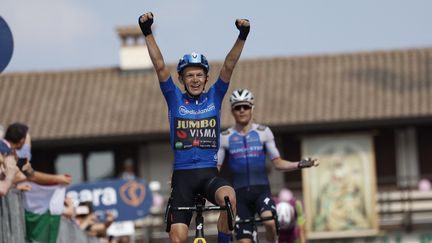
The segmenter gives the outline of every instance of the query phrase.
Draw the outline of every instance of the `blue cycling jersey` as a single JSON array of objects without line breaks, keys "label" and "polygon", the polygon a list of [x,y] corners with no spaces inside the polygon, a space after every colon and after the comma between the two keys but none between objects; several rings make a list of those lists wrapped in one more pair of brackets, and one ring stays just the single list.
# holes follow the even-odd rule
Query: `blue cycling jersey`
[{"label": "blue cycling jersey", "polygon": [[244,135],[237,132],[234,128],[230,128],[221,134],[221,143],[218,155],[218,161],[219,165],[222,165],[225,155],[225,151],[228,151],[229,156],[228,161],[230,170],[232,174],[232,182],[235,189],[258,185],[268,185],[269,183],[268,177],[266,171],[266,153],[270,154],[270,160],[281,157],[275,145],[273,134],[269,128],[265,126],[256,124],[252,124],[252,128]]},{"label": "blue cycling jersey", "polygon": [[168,116],[170,124],[170,139],[172,147],[174,151],[174,170],[205,168],[216,167],[217,161],[217,153],[219,146],[220,112],[223,98],[228,88],[228,83],[223,82],[220,78],[211,86],[209,90],[201,95],[197,99],[189,97],[187,94],[182,93],[178,87],[173,82],[171,77],[165,82],[160,82],[160,87],[168,105]]}]

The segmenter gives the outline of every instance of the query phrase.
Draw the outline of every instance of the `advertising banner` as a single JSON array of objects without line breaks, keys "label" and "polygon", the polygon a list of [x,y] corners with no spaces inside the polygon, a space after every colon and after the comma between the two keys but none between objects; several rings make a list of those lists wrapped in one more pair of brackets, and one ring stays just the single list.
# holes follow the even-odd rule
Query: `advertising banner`
[{"label": "advertising banner", "polygon": [[153,202],[151,190],[150,190],[148,185],[142,180],[128,180],[118,179],[116,180],[107,180],[95,182],[83,183],[68,187],[67,192],[67,196],[71,197],[74,201],[75,206],[78,206],[80,202],[90,201],[92,204],[91,212],[93,210],[102,221],[107,212],[113,213],[116,221],[136,220],[144,217],[148,215]]}]

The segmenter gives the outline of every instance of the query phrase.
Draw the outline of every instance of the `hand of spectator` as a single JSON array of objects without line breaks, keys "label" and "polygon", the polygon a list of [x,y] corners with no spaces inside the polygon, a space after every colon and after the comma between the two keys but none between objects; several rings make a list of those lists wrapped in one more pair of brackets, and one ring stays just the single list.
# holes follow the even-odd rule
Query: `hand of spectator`
[{"label": "hand of spectator", "polygon": [[61,175],[56,175],[56,176],[58,180],[59,184],[68,185],[72,182],[72,177],[66,174],[59,174]]},{"label": "hand of spectator", "polygon": [[114,220],[114,216],[112,212],[111,211],[107,211],[106,214],[106,222],[113,222]]},{"label": "hand of spectator", "polygon": [[71,219],[74,215],[75,209],[72,198],[68,197],[65,197],[64,204],[64,209],[62,215],[66,217],[67,218]]},{"label": "hand of spectator", "polygon": [[81,229],[88,231],[90,230],[92,225],[96,223],[97,221],[96,215],[93,213],[91,213],[83,217],[85,218],[81,220],[83,221],[78,222]]},{"label": "hand of spectator", "polygon": [[5,172],[6,176],[10,176],[10,178],[14,178],[15,176],[19,171],[19,169],[16,164],[17,162],[14,156],[10,155],[11,156],[7,156],[4,158]]},{"label": "hand of spectator", "polygon": [[22,171],[25,176],[28,177],[32,176],[34,173],[34,171],[32,167],[30,162],[28,160],[27,163],[22,167]]},{"label": "hand of spectator", "polygon": [[32,188],[33,187],[29,184],[25,183],[21,183],[17,185],[16,188],[21,191],[30,191]]},{"label": "hand of spectator", "polygon": [[107,211],[105,217],[106,217],[105,220],[105,225],[106,229],[113,223],[115,218],[114,217],[113,213],[111,211]]}]

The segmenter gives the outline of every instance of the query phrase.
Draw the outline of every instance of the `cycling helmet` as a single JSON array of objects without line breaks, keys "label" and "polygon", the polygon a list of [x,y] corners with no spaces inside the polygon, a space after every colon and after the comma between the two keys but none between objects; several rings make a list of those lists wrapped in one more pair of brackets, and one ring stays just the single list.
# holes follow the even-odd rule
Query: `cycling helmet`
[{"label": "cycling helmet", "polygon": [[294,198],[294,196],[291,190],[287,189],[288,188],[284,188],[279,192],[278,197],[279,201],[283,201],[288,202]]},{"label": "cycling helmet", "polygon": [[230,97],[231,108],[239,104],[248,104],[252,106],[254,105],[254,98],[253,93],[246,89],[238,89],[234,91]]},{"label": "cycling helmet", "polygon": [[196,66],[203,67],[207,74],[210,68],[207,60],[205,56],[201,54],[193,52],[194,53],[189,54],[185,54],[179,61],[178,65],[177,66],[177,72],[180,74],[184,69],[185,68],[189,66]]},{"label": "cycling helmet", "polygon": [[295,224],[295,212],[293,207],[290,203],[286,202],[279,202],[276,206],[276,213],[277,211],[279,225],[281,229],[288,229],[292,228]]}]

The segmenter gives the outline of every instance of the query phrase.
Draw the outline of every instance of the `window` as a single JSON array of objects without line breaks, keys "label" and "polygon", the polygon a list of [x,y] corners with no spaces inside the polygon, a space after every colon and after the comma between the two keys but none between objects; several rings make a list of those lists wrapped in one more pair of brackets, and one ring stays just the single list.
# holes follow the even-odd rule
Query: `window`
[{"label": "window", "polygon": [[59,174],[68,174],[72,176],[72,184],[79,183],[83,181],[84,177],[83,175],[82,158],[81,154],[63,154],[58,156],[56,161],[55,164],[56,173]]},{"label": "window", "polygon": [[114,176],[115,168],[114,154],[110,151],[104,151],[102,152],[90,152],[86,160],[84,155],[79,153],[67,154],[60,154],[57,158],[55,165],[56,173],[61,174],[68,174],[72,176],[72,184],[79,183],[87,180],[92,181],[110,178],[110,177]]},{"label": "window", "polygon": [[114,168],[115,167],[114,156],[112,152],[96,152],[90,153],[90,154],[87,160],[87,169],[88,181],[92,181],[109,178],[113,176],[115,171]]}]

